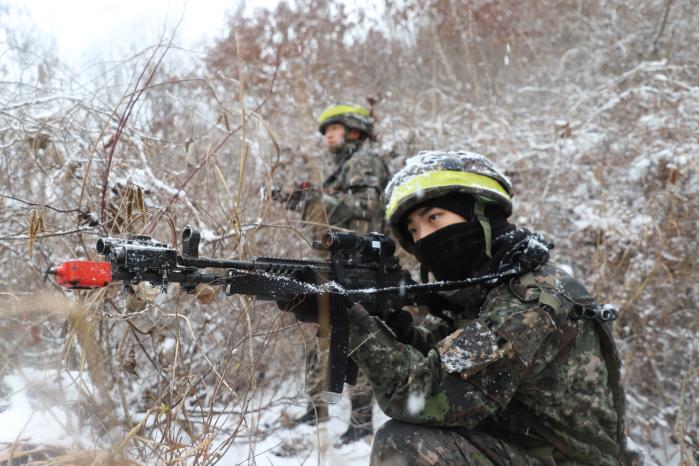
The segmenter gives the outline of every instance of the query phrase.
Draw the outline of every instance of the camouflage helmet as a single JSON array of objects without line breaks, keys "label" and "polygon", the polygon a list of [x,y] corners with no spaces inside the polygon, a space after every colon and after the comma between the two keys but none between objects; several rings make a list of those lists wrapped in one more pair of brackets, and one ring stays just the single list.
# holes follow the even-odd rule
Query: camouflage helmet
[{"label": "camouflage helmet", "polygon": [[318,118],[319,130],[323,135],[328,125],[335,123],[343,124],[347,129],[356,129],[368,137],[373,137],[373,121],[368,110],[363,106],[355,104],[336,104],[325,109]]},{"label": "camouflage helmet", "polygon": [[473,196],[475,203],[475,213],[486,232],[486,239],[489,254],[490,239],[488,221],[485,217],[485,207],[489,205],[497,205],[507,218],[512,212],[512,188],[509,179],[489,160],[481,155],[465,151],[422,151],[407,160],[405,166],[393,176],[385,191],[387,223],[405,250],[411,251],[412,241],[401,228],[404,216],[415,207],[427,200],[438,198],[448,194],[461,193]]}]

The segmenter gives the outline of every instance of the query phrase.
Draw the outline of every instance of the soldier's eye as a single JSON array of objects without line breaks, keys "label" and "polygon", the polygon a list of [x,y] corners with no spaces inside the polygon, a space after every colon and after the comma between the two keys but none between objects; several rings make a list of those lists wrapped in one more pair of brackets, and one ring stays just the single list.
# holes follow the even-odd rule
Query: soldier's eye
[{"label": "soldier's eye", "polygon": [[435,213],[431,214],[428,218],[430,222],[434,222],[435,221],[439,218],[439,214]]}]

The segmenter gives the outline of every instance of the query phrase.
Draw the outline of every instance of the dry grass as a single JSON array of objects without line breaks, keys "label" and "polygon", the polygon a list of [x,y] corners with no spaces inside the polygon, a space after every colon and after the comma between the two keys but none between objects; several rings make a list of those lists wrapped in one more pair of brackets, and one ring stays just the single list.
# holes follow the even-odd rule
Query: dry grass
[{"label": "dry grass", "polygon": [[[664,33],[658,33],[667,3],[648,0],[633,9],[601,2],[536,2],[512,13],[508,28],[497,21],[510,2],[477,2],[458,14],[436,15],[453,10],[454,1],[413,2],[403,11],[389,10],[391,35],[308,2],[251,19],[233,16],[230,36],[211,49],[206,64],[191,72],[169,72],[169,63],[193,58],[168,46],[168,40],[113,66],[88,86],[68,92],[64,77],[38,73],[58,66],[24,47],[9,47],[10,62],[25,70],[0,87],[0,225],[0,312],[1,376],[36,381],[39,370],[65,378],[52,392],[26,388],[34,406],[60,408],[75,414],[60,421],[67,437],[79,439],[70,447],[50,448],[18,439],[0,452],[38,464],[213,464],[238,440],[249,439],[251,448],[274,428],[261,426],[261,415],[304,400],[300,390],[286,386],[302,374],[305,331],[270,305],[209,290],[200,297],[139,287],[136,295],[125,295],[115,286],[97,291],[64,292],[43,279],[47,266],[73,257],[95,258],[94,244],[98,235],[148,234],[175,245],[186,223],[203,229],[202,254],[214,257],[310,256],[308,231],[297,215],[268,201],[270,186],[323,178],[331,167],[321,161],[313,116],[330,101],[371,99],[389,163],[393,170],[418,149],[471,149],[491,156],[508,171],[516,187],[517,223],[547,232],[556,242],[556,261],[567,263],[601,300],[618,304],[622,315],[615,326],[625,364],[624,378],[629,396],[628,432],[637,443],[654,450],[652,460],[664,465],[665,455],[678,450],[681,464],[697,464],[698,435],[697,336],[696,235],[699,207],[697,153],[699,149],[699,66],[691,55],[691,16],[684,1],[671,6]],[[670,62],[644,62],[647,48]],[[435,12],[416,21],[415,11]]]}]

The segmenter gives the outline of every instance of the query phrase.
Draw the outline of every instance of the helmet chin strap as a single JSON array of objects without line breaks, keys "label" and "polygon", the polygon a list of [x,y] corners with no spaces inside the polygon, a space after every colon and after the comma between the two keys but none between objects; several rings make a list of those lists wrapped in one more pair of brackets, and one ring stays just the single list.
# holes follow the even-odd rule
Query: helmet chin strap
[{"label": "helmet chin strap", "polygon": [[487,257],[492,258],[492,230],[491,225],[489,220],[485,214],[485,204],[479,200],[476,200],[474,208],[474,212],[483,230],[485,239],[485,253]]}]

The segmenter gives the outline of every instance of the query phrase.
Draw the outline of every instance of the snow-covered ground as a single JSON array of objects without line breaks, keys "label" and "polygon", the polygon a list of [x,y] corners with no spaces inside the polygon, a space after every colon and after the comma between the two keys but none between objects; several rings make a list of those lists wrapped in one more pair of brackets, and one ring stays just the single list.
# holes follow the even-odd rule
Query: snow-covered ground
[{"label": "snow-covered ground", "polygon": [[[21,451],[21,446],[42,449],[53,449],[87,451],[100,448],[90,437],[91,429],[83,423],[76,407],[82,393],[90,389],[89,385],[81,384],[79,372],[64,372],[53,370],[24,369],[20,372],[5,377],[5,390],[9,391],[6,402],[0,405],[0,462],[12,450]],[[281,405],[265,410],[259,419],[253,415],[246,416],[247,425],[256,425],[254,439],[245,430],[231,443],[217,452],[219,464],[226,465],[242,464],[287,465],[323,465],[356,466],[368,464],[372,438],[367,437],[346,445],[338,445],[339,436],[347,430],[350,411],[349,399],[346,392],[338,404],[329,406],[329,421],[314,426],[305,424],[281,428],[282,419],[293,419],[305,413],[305,406],[295,405],[287,406]],[[375,404],[373,418],[375,430],[388,419]],[[222,432],[210,443],[214,446],[225,444],[227,435]]]},{"label": "snow-covered ground", "polygon": [[[226,434],[220,433],[210,444],[214,446],[226,444],[215,453],[219,458],[218,465],[246,465],[251,464],[285,466],[309,465],[364,466],[370,462],[371,438],[367,437],[346,445],[338,445],[339,436],[347,429],[350,412],[349,398],[345,392],[340,402],[329,407],[329,421],[315,426],[304,424],[288,427],[281,427],[285,420],[296,418],[304,413],[305,405],[279,405],[264,411],[260,417],[253,415],[246,416],[247,425],[256,426],[254,438],[245,430],[231,443],[227,443]],[[78,372],[26,369],[5,377],[6,389],[10,393],[5,404],[0,405],[0,460],[8,456],[10,451],[22,445],[41,449],[58,447],[67,451],[74,450],[84,451],[99,448],[90,437],[90,429],[82,423],[78,412],[74,409],[81,395],[91,390]],[[645,466],[680,466],[680,456],[676,446],[666,444],[652,449],[630,441],[631,447],[645,451]],[[373,426],[375,431],[389,418],[374,404]]]},{"label": "snow-covered ground", "polygon": [[[141,419],[146,426],[124,448],[135,461],[149,461],[180,447],[163,441],[163,431],[176,438],[183,431],[157,423],[178,418],[183,412],[155,403],[161,393],[187,390],[188,376],[197,384],[186,402],[244,415],[247,428],[233,433],[231,418],[221,413],[212,431],[200,418],[182,448],[221,452],[220,464],[367,464],[369,440],[338,448],[332,445],[346,426],[348,403],[331,408],[331,421],[321,426],[282,427],[306,408],[299,388],[240,408],[235,397],[256,397],[248,382],[264,394],[270,384],[287,383],[304,363],[299,332],[272,311],[220,293],[205,309],[190,296],[149,296],[146,309],[125,311],[124,297],[112,289],[103,294],[71,293],[86,300],[85,319],[45,316],[46,267],[68,258],[91,256],[96,234],[119,234],[115,225],[124,221],[124,234],[145,230],[171,244],[182,227],[191,222],[202,230],[202,252],[220,258],[260,255],[305,256],[299,214],[283,211],[266,200],[271,184],[284,180],[289,186],[325,170],[314,115],[333,100],[375,98],[381,146],[394,172],[408,156],[425,149],[471,150],[488,155],[506,170],[516,190],[516,223],[550,234],[557,246],[554,254],[602,300],[620,305],[615,331],[624,362],[628,433],[646,453],[646,465],[696,465],[699,414],[696,233],[699,208],[699,67],[696,56],[696,2],[655,0],[628,2],[472,2],[471,8],[483,8],[480,25],[471,9],[433,16],[421,7],[392,18],[402,38],[368,36],[309,1],[268,16],[229,18],[231,36],[212,47],[206,62],[184,50],[170,49],[158,69],[149,48],[121,62],[96,65],[93,75],[69,73],[38,36],[0,9],[0,69],[4,73],[0,97],[0,299],[0,333],[0,464],[12,448],[103,451],[123,439]],[[127,113],[132,91],[142,88],[144,70],[159,69],[152,84]],[[104,429],[102,404],[109,405],[118,429]],[[127,196],[131,188],[145,191],[143,207]],[[344,47],[343,27],[355,33],[353,48]],[[507,17],[503,36],[491,25]],[[497,46],[508,42],[505,64]],[[30,313],[11,311],[16,300]]]},{"label": "snow-covered ground", "polygon": [[9,393],[0,404],[0,444],[7,443],[46,445],[68,449],[77,448],[81,449],[90,448],[95,445],[81,431],[80,413],[70,408],[91,389],[80,373],[51,370],[44,371],[30,368],[26,368],[3,377],[5,385],[2,390]]},{"label": "snow-covered ground", "polygon": [[[339,437],[347,429],[349,416],[349,400],[345,393],[340,403],[329,406],[329,421],[316,426],[301,425],[288,429],[282,428],[273,430],[268,436],[254,443],[244,442],[235,442],[231,448],[221,459],[221,464],[249,464],[253,462],[261,465],[266,464],[283,466],[305,464],[309,465],[358,466],[368,464],[372,440],[368,437],[346,445],[337,445]],[[263,432],[266,421],[272,424],[277,423],[281,414],[280,409],[265,413],[261,421],[261,428]],[[375,406],[374,413],[374,430],[388,418]],[[293,418],[304,413],[304,407],[294,407],[286,410],[286,414]]]}]

